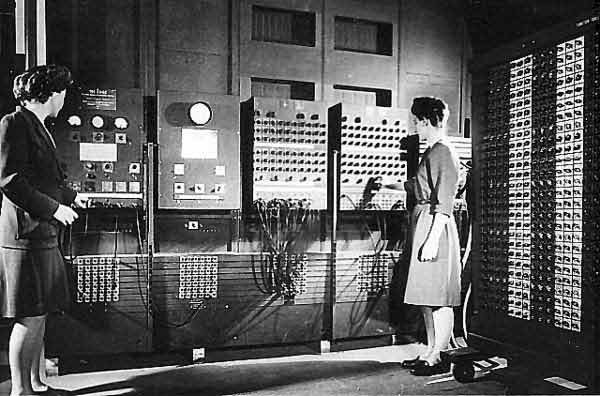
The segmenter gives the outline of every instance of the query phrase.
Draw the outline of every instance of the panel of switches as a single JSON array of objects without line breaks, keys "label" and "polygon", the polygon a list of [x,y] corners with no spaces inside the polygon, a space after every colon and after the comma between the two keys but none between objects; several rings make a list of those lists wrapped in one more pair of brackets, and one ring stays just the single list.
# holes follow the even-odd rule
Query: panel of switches
[{"label": "panel of switches", "polygon": [[586,37],[580,36],[552,47],[544,48],[489,70],[488,125],[481,153],[481,279],[479,293],[483,309],[521,319],[576,332],[582,332],[583,282],[586,241],[593,232],[586,233],[585,209],[587,182],[596,170],[592,163],[585,162],[584,143],[599,144],[594,138],[597,117],[590,115],[597,94],[591,94],[593,74],[586,77],[587,60],[585,55]]},{"label": "panel of switches", "polygon": [[531,174],[531,199],[525,203],[522,209],[531,212],[531,255],[529,265],[531,285],[530,290],[530,319],[546,326],[554,326],[554,269],[551,264],[554,259],[554,247],[555,241],[554,226],[556,171],[556,156],[554,150],[557,141],[556,126],[556,90],[557,86],[556,49],[552,47],[534,53],[532,64],[532,72],[535,78],[532,83],[533,102],[531,107],[532,113]]},{"label": "panel of switches", "polygon": [[163,209],[179,209],[184,210],[207,209],[240,209],[239,153],[239,96],[209,94],[190,91],[175,91],[161,90],[158,94],[158,185],[158,208]]},{"label": "panel of switches", "polygon": [[57,150],[70,186],[84,196],[90,198],[90,206],[101,207],[138,207],[142,205],[144,187],[143,148],[145,141],[143,126],[143,97],[141,91],[137,89],[109,90],[93,89],[82,93],[82,102],[75,107],[67,105],[54,125]]},{"label": "panel of switches", "polygon": [[509,173],[508,178],[509,214],[508,283],[508,316],[526,319],[530,319],[530,299],[531,285],[530,281],[531,269],[531,214],[527,207],[531,202],[531,170],[532,116],[531,110],[532,88],[532,54],[511,62],[510,75],[510,102],[509,147]]},{"label": "panel of switches", "polygon": [[554,322],[557,327],[581,332],[582,273],[583,227],[582,221],[583,209],[583,140],[585,133],[583,123],[584,107],[585,37],[582,36],[559,44],[556,48],[557,75],[556,90],[557,103],[556,110],[556,140],[555,144],[556,178],[555,192],[556,202],[556,218],[554,235],[555,241],[554,255],[555,259],[554,268],[555,275]]},{"label": "panel of switches", "polygon": [[243,162],[242,175],[244,186],[243,197],[246,207],[259,198],[267,202],[273,199],[302,199],[313,209],[325,209],[327,202],[326,198],[327,166],[327,107],[323,103],[267,98],[253,98],[242,105],[242,150]]},{"label": "panel of switches", "polygon": [[119,301],[119,258],[112,257],[90,256],[76,258],[73,263],[76,280],[76,299],[77,303],[106,303]]},{"label": "panel of switches", "polygon": [[[408,137],[408,114],[407,110],[378,107],[368,107],[342,104],[330,108],[330,123],[332,127],[330,135],[331,149],[339,151],[339,191],[340,197],[339,204],[340,210],[377,210],[406,209],[406,196],[404,192],[396,192],[389,190],[382,190],[376,193],[370,191],[371,182],[376,181],[386,184],[405,182],[408,178],[407,148],[402,144],[404,138]],[[418,153],[418,142],[413,149]]]},{"label": "panel of switches", "polygon": [[481,165],[481,242],[480,303],[482,309],[502,314],[508,314],[508,236],[509,201],[508,192],[509,156],[510,90],[510,64],[503,64],[490,69],[488,79],[488,91],[487,134],[482,136]]},{"label": "panel of switches", "polygon": [[389,287],[389,271],[393,264],[391,256],[383,253],[378,254],[368,255],[363,255],[359,257],[357,265],[357,277],[358,283],[357,288],[358,292],[365,292],[369,294],[378,294]]},{"label": "panel of switches", "polygon": [[180,256],[179,269],[179,284],[178,299],[192,299],[217,298],[218,263],[219,261],[218,256],[208,255],[193,255],[191,256]]}]

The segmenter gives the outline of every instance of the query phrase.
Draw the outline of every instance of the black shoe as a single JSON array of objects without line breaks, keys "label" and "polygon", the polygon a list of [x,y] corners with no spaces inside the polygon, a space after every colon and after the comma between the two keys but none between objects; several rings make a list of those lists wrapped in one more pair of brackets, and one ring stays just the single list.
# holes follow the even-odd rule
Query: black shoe
[{"label": "black shoe", "polygon": [[394,345],[406,345],[411,344],[418,343],[422,340],[421,339],[415,336],[411,335],[400,335],[396,334]]},{"label": "black shoe", "polygon": [[450,372],[450,361],[441,361],[433,365],[429,365],[428,361],[423,364],[415,367],[411,369],[410,373],[416,376],[429,376],[448,373]]},{"label": "black shoe", "polygon": [[63,389],[59,389],[53,388],[48,386],[48,390],[40,392],[36,392],[34,393],[35,395],[48,396],[67,396],[74,395],[74,393],[70,391]]},{"label": "black shoe", "polygon": [[401,362],[401,367],[403,368],[407,368],[412,369],[422,365],[425,364],[425,361],[420,359],[420,356],[417,356],[416,358],[408,360],[405,360]]}]

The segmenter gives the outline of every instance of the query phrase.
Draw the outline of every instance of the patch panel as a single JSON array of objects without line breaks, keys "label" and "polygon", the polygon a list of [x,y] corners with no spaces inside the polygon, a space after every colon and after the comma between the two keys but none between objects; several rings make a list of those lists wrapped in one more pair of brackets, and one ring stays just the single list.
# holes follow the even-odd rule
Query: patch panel
[{"label": "patch panel", "polygon": [[120,279],[119,272],[120,258],[96,256],[87,256],[83,258],[76,258],[73,263],[76,281],[76,297],[75,299],[77,303],[87,303],[91,304],[98,303],[109,303],[119,301],[119,296],[120,289],[119,285]]},{"label": "patch panel", "polygon": [[218,256],[192,255],[194,256],[181,256],[179,263],[179,287],[178,298],[194,300],[208,298],[217,298],[218,272]]},{"label": "patch panel", "polygon": [[357,263],[358,275],[358,281],[357,290],[360,292],[366,292],[372,294],[381,292],[389,287],[389,270],[393,264],[390,256],[384,253],[368,255],[360,256]]},{"label": "patch panel", "polygon": [[327,157],[327,108],[323,103],[267,98],[253,98],[242,104],[242,159],[243,199],[245,207],[250,207],[255,200],[260,199],[267,201],[274,199],[302,199],[313,209],[326,209]]},{"label": "patch panel", "polygon": [[[339,104],[330,108],[329,113],[330,133],[329,131],[330,149],[339,152],[338,174],[340,210],[385,210],[406,208],[406,193],[398,193],[387,190],[373,194],[368,187],[376,180],[385,184],[405,182],[408,178],[410,165],[408,151],[418,152],[418,144],[407,147],[408,135],[408,114],[407,110],[378,107],[365,107],[343,104]],[[330,173],[331,184],[333,179]],[[329,168],[333,173],[333,167]]]}]

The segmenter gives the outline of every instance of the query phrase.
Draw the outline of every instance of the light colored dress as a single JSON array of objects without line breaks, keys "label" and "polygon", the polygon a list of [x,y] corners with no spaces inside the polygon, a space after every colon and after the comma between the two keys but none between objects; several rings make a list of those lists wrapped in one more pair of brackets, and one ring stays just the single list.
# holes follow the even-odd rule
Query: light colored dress
[{"label": "light colored dress", "polygon": [[[443,138],[425,151],[417,170],[416,176],[404,184],[408,194],[414,194],[417,204],[411,213],[411,231],[412,239],[410,264],[404,301],[408,304],[423,306],[459,306],[461,302],[460,292],[461,288],[460,276],[461,272],[459,236],[453,214],[453,205],[458,186],[459,168],[459,162],[458,157],[450,143]],[[419,260],[419,252],[429,232],[436,213],[450,216],[440,236],[437,257],[430,261],[423,262]]]}]

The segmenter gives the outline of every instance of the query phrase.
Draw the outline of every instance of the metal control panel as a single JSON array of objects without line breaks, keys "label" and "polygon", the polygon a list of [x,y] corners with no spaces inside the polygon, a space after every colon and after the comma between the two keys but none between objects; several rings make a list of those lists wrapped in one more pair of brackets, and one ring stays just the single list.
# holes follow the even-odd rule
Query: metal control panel
[{"label": "metal control panel", "polygon": [[143,147],[146,141],[143,125],[143,100],[141,91],[137,89],[91,89],[81,92],[81,99],[73,106],[65,106],[54,126],[54,136],[59,156],[66,174],[68,183],[74,190],[91,199],[91,206],[136,207],[142,206],[144,187]]},{"label": "metal control panel", "polygon": [[90,256],[83,258],[78,258],[74,261],[73,266],[75,272],[76,284],[76,303],[107,303],[119,301],[119,271],[120,261],[118,257]]},{"label": "metal control panel", "polygon": [[175,91],[160,91],[158,95],[158,143],[159,147],[158,186],[159,192],[158,205],[160,209],[236,209],[240,208],[239,157],[239,97]]},{"label": "metal control panel", "polygon": [[[406,194],[387,190],[370,195],[369,184],[377,180],[385,184],[406,182],[409,172],[409,151],[418,152],[418,143],[412,145],[412,149],[402,144],[408,139],[408,110],[379,107],[369,107],[341,104],[329,108],[329,133],[330,149],[338,152],[338,166],[337,173],[339,198],[331,196],[331,199],[339,199],[339,210],[378,210],[405,209]],[[330,187],[330,194],[335,195],[334,191]],[[333,177],[334,168],[329,176]]]},{"label": "metal control panel", "polygon": [[[585,79],[585,35],[574,38],[490,69],[488,106],[490,115],[489,134],[483,138],[482,164],[482,248],[486,253],[482,259],[482,306],[495,312],[505,312],[508,316],[576,332],[582,332],[583,285],[583,226],[584,174],[589,171],[584,161],[584,140],[594,125],[584,126],[584,99],[590,78]],[[501,281],[499,286],[507,291],[505,298],[498,300],[496,273]],[[497,245],[506,248],[496,251]]]},{"label": "metal control panel", "polygon": [[477,264],[474,279],[477,313],[472,320],[471,332],[481,335],[481,340],[492,340],[543,355],[551,353],[553,358],[562,362],[555,374],[575,382],[597,387],[597,343],[599,266],[598,251],[599,230],[598,169],[599,121],[598,112],[600,85],[598,77],[600,30],[596,17],[594,23],[588,19],[540,33],[525,46],[517,42],[501,54],[491,54],[479,63],[485,66],[477,79],[474,112],[483,123],[474,137],[478,153],[474,176],[477,207],[474,232],[474,260]]},{"label": "metal control panel", "polygon": [[327,204],[327,107],[323,103],[295,100],[268,98],[252,98],[242,105],[242,162],[243,194],[244,208],[250,207],[255,200],[290,199],[305,200],[311,209],[325,209]]},{"label": "metal control panel", "polygon": [[383,253],[376,253],[378,254],[366,255],[362,255],[358,258],[357,269],[357,276],[358,280],[357,291],[376,294],[389,287],[390,278],[389,273],[389,268],[393,268],[393,262],[390,255]]},{"label": "metal control panel", "polygon": [[179,288],[178,299],[185,299],[216,298],[217,292],[218,256],[180,256],[179,281]]}]

